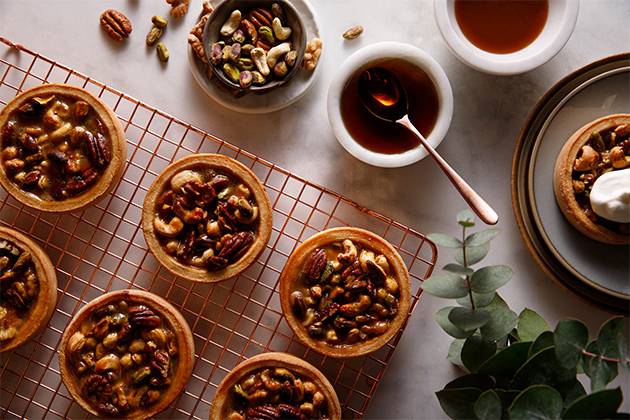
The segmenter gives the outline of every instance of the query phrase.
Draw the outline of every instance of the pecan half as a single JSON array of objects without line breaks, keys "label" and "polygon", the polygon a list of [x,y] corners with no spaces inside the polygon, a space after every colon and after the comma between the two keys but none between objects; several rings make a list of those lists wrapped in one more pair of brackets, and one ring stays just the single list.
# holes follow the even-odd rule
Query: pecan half
[{"label": "pecan half", "polygon": [[132,31],[132,26],[130,21],[121,13],[113,9],[108,9],[100,17],[100,23],[109,36],[116,41],[121,41],[129,36]]},{"label": "pecan half", "polygon": [[303,420],[307,419],[306,415],[297,407],[292,405],[280,403],[277,407],[278,409],[285,417],[298,419]]},{"label": "pecan half", "polygon": [[245,254],[250,247],[254,240],[253,236],[250,232],[242,231],[234,235],[229,239],[225,243],[219,254],[219,257],[222,257],[228,260],[234,261],[238,260],[241,256]]},{"label": "pecan half", "polygon": [[212,256],[207,259],[206,264],[209,270],[213,271],[218,270],[227,266],[228,260],[225,258],[217,256]]},{"label": "pecan half", "polygon": [[321,249],[318,249],[314,251],[306,265],[305,270],[305,285],[311,285],[317,283],[321,275],[326,267],[327,261],[327,255],[325,250]]},{"label": "pecan half", "polygon": [[87,378],[83,385],[82,390],[82,394],[89,398],[89,397],[94,396],[100,403],[104,404],[110,399],[112,390],[110,383],[101,375],[93,374]]}]

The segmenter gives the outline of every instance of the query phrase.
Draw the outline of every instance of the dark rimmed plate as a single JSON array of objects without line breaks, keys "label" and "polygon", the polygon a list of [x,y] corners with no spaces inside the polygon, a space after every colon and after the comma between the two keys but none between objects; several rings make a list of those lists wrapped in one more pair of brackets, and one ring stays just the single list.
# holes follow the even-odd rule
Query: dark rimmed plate
[{"label": "dark rimmed plate", "polygon": [[568,75],[548,91],[531,113],[521,133],[515,152],[512,169],[512,201],[518,225],[527,246],[541,268],[562,288],[581,300],[608,312],[628,314],[630,308],[630,247],[604,244],[587,238],[572,227],[557,206],[553,189],[553,172],[559,151],[570,136],[583,125],[600,117],[617,113],[630,113],[630,54],[626,53],[605,58],[590,64]]}]

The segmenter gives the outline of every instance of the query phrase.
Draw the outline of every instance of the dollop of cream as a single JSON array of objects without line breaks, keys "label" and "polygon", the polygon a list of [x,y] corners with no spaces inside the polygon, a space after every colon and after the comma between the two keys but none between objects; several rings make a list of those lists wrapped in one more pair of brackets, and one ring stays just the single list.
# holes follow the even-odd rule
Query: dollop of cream
[{"label": "dollop of cream", "polygon": [[620,223],[630,223],[630,170],[625,169],[608,172],[598,177],[593,186],[590,195],[591,206],[594,212],[599,216],[608,220]]}]

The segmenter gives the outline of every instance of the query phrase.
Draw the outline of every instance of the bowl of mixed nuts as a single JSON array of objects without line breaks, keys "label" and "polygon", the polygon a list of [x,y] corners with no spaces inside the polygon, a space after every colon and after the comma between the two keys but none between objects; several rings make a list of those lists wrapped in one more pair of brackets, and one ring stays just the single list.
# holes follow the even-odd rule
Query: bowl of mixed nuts
[{"label": "bowl of mixed nuts", "polygon": [[297,357],[286,353],[273,352],[256,355],[236,366],[223,380],[216,391],[211,406],[209,419],[227,419],[231,420],[283,418],[300,419],[341,419],[341,408],[334,388],[322,373],[312,365]]},{"label": "bowl of mixed nuts", "polygon": [[154,180],[145,197],[142,216],[142,228],[149,250],[164,267],[174,274],[191,281],[207,283],[221,281],[236,276],[251,266],[266,248],[272,231],[272,207],[268,196],[261,182],[249,168],[234,159],[219,154],[198,154],[185,157],[171,164]]},{"label": "bowl of mixed nuts", "polygon": [[93,415],[105,418],[146,419],[164,410],[181,394],[192,373],[195,351],[192,333],[185,319],[172,305],[162,298],[149,292],[134,290],[122,290],[105,294],[93,300],[78,311],[66,328],[62,336],[59,355],[59,366],[62,379],[74,400],[84,409]]},{"label": "bowl of mixed nuts", "polygon": [[116,115],[104,101],[85,89],[65,84],[44,84],[30,89],[13,98],[0,112],[1,148],[0,183],[11,196],[26,206],[45,212],[58,213],[82,211],[99,201],[112,191],[122,176],[126,158],[126,140],[123,128]]},{"label": "bowl of mixed nuts", "polygon": [[411,299],[409,274],[403,260],[393,246],[376,234],[359,228],[341,227],[320,232],[308,239],[292,253],[280,276],[280,298],[284,316],[293,331],[303,343],[313,350],[328,356],[344,358],[361,356],[377,350],[391,340],[400,330],[407,317]]},{"label": "bowl of mixed nuts", "polygon": [[256,1],[246,0],[224,0],[214,10],[206,23],[203,35],[206,59],[213,72],[224,84],[233,89],[263,93],[289,83],[300,67],[307,46],[307,33],[299,13],[291,3],[285,0]]},{"label": "bowl of mixed nuts", "polygon": [[46,326],[54,311],[57,300],[57,279],[54,267],[50,259],[40,246],[27,236],[10,228],[0,227],[0,284],[1,292],[0,309],[0,353],[11,351],[21,346],[30,340]]}]

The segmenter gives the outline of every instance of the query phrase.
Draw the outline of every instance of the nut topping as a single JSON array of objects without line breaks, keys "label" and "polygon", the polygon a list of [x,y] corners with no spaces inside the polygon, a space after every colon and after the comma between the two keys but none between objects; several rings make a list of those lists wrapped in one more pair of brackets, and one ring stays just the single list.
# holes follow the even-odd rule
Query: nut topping
[{"label": "nut topping", "polygon": [[121,41],[129,36],[132,31],[132,26],[130,21],[121,13],[113,9],[109,9],[100,16],[100,21],[103,28],[111,38],[117,41]]}]

